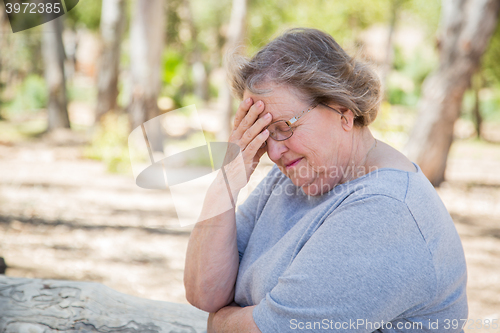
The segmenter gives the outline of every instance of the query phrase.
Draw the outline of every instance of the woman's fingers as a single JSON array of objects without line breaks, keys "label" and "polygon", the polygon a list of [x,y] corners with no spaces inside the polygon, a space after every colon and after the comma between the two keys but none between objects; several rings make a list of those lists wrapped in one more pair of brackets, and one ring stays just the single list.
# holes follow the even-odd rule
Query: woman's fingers
[{"label": "woman's fingers", "polygon": [[245,116],[253,103],[252,97],[251,99],[250,97],[240,103],[234,119],[234,129],[238,128],[242,120]]},{"label": "woman's fingers", "polygon": [[265,151],[265,147],[266,146],[262,147],[264,143],[269,137],[269,131],[266,129],[263,131],[254,138],[246,147],[243,151],[244,155],[244,158],[248,158],[248,161],[245,161],[245,163],[252,161],[253,161],[254,157],[257,156],[259,160],[260,158]]},{"label": "woman's fingers", "polygon": [[[234,160],[236,156],[226,155],[225,161],[231,161],[227,163],[223,163],[230,168],[225,168],[230,180],[231,188],[241,188],[245,186],[257,166],[262,155],[266,152],[266,148],[260,148],[269,137],[269,131],[266,129],[258,134],[245,148],[238,151],[238,155],[241,151],[243,165],[239,162]],[[243,166],[246,173],[246,182],[242,184],[241,175],[242,168]]]},{"label": "woman's fingers", "polygon": [[[241,122],[238,118],[239,123],[237,127],[234,128],[232,135],[233,139],[240,140],[246,131],[255,123],[259,116],[264,110],[264,104],[262,101],[258,101],[249,107],[248,111],[244,115],[241,120]],[[240,113],[239,118],[243,112],[245,105]]]},{"label": "woman's fingers", "polygon": [[265,108],[264,104],[261,100],[253,104],[253,99],[249,98],[239,104],[234,123],[235,127],[232,132],[229,141],[238,145],[242,152],[248,179],[253,172],[262,155],[266,152],[265,143],[269,136],[269,131],[265,128],[272,122],[272,117],[270,113],[262,115]]},{"label": "woman's fingers", "polygon": [[270,113],[268,113],[262,117],[257,119],[253,124],[253,125],[246,130],[243,134],[239,142],[240,147],[244,150],[247,145],[269,125],[272,119],[272,117]]}]

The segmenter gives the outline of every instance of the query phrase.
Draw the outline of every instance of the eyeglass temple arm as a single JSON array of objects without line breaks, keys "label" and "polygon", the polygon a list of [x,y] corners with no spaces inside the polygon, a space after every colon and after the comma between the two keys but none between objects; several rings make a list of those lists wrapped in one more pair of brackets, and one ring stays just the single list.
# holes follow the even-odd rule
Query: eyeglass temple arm
[{"label": "eyeglass temple arm", "polygon": [[342,116],[345,117],[343,113],[338,110],[331,107],[325,104],[321,103],[318,103],[336,112]]},{"label": "eyeglass temple arm", "polygon": [[319,103],[312,105],[311,107],[306,110],[302,111],[300,115],[294,117],[287,121],[286,122],[287,125],[290,126],[300,119],[303,115],[309,112],[313,109],[319,105]]}]

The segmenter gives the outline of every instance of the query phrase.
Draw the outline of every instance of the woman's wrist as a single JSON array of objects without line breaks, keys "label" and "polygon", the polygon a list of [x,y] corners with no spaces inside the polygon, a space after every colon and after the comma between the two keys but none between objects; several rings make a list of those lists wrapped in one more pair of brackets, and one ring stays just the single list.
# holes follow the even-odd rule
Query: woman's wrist
[{"label": "woman's wrist", "polygon": [[215,313],[209,315],[207,326],[207,333],[211,333],[215,332],[219,333],[232,332],[242,332],[240,331],[260,333],[261,332],[253,320],[253,310],[256,306],[241,307],[234,302],[229,305],[220,309],[220,310]]},{"label": "woman's wrist", "polygon": [[212,220],[212,218],[219,216],[222,214],[235,209],[235,205],[239,193],[239,189],[234,190],[229,185],[229,183],[221,170],[219,170],[218,174],[210,186],[206,194],[201,213],[198,219],[198,222],[203,222],[209,220],[213,222],[220,219]]},{"label": "woman's wrist", "polygon": [[[213,331],[214,332],[223,332],[223,328],[226,322],[231,314],[234,313],[234,309],[241,309],[241,308],[238,304],[233,301],[232,303],[220,309],[216,312],[214,313],[210,313],[210,316],[212,316],[211,324]],[[210,322],[210,317],[209,320]],[[208,330],[207,333],[209,332]]]}]

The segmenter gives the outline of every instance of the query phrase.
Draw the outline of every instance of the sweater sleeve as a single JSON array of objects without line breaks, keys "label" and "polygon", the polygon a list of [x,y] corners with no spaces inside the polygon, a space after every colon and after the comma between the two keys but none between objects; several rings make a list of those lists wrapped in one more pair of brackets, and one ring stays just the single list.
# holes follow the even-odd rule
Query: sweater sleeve
[{"label": "sweater sleeve", "polygon": [[431,254],[417,224],[404,202],[382,195],[374,195],[343,204],[327,217],[323,223],[303,246],[280,278],[277,284],[255,308],[253,314],[256,323],[262,332],[291,332],[299,330],[303,332],[331,331],[354,332],[370,332],[378,330],[373,326],[395,320],[410,308],[420,308],[434,296],[436,280]]}]

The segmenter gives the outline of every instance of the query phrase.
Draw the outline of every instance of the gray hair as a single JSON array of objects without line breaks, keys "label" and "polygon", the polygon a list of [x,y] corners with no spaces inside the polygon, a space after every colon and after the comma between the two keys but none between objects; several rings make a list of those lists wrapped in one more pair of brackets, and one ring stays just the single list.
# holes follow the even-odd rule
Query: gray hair
[{"label": "gray hair", "polygon": [[351,110],[355,117],[354,123],[359,126],[366,126],[375,120],[381,101],[381,85],[380,80],[376,74],[368,65],[361,62],[348,55],[330,35],[316,29],[304,28],[296,28],[287,31],[283,34],[270,42],[250,59],[243,57],[234,51],[227,54],[225,61],[229,81],[234,95],[242,100],[245,89],[255,94],[263,94],[271,91],[262,89],[262,85],[266,83],[285,85],[296,89],[304,95],[312,103],[334,103]]}]

